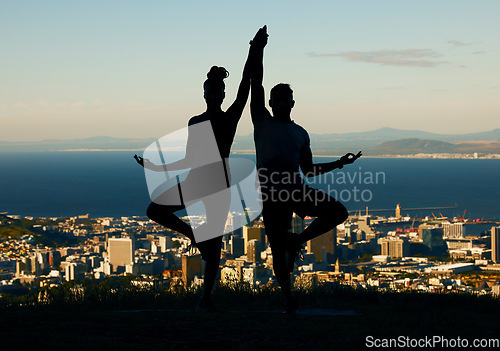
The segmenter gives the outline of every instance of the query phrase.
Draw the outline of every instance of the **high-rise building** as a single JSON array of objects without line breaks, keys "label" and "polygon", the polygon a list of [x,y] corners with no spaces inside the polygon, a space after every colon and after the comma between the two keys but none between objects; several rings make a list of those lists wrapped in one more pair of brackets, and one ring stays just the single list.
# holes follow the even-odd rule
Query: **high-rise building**
[{"label": "high-rise building", "polygon": [[46,274],[50,271],[49,260],[49,255],[47,251],[45,250],[38,251],[38,249],[35,253],[36,259],[38,263],[39,271],[37,274]]},{"label": "high-rise building", "polygon": [[260,227],[253,226],[253,227],[244,226],[243,228],[244,250],[245,255],[247,252],[247,246],[249,241],[254,239],[259,241],[263,243],[265,239],[264,235],[264,228]]},{"label": "high-rise building", "polygon": [[25,256],[17,260],[16,267],[16,277],[18,277],[24,275],[33,273],[32,268],[32,262],[35,258],[33,257]]},{"label": "high-rise building", "polygon": [[243,255],[245,251],[244,246],[244,239],[236,236],[237,235],[231,235],[230,242],[231,255],[235,256],[233,257],[238,257]]},{"label": "high-rise building", "polygon": [[392,258],[400,258],[405,257],[409,255],[409,248],[410,248],[408,240],[405,238],[401,238],[389,236],[390,237],[385,237],[380,239],[381,251],[381,255],[385,256],[389,256]]},{"label": "high-rise building", "polygon": [[50,267],[55,268],[59,266],[61,261],[61,255],[59,251],[50,251],[49,254],[49,263]]},{"label": "high-rise building", "polygon": [[237,235],[241,235],[241,220],[240,215],[233,213],[229,213],[227,219],[225,227],[225,232],[228,233],[232,232],[232,233]]},{"label": "high-rise building", "polygon": [[30,254],[32,255],[22,257],[17,263],[16,266],[16,276],[26,275],[35,274],[33,275],[38,275],[42,274],[42,272],[39,261],[36,254]]},{"label": "high-rise building", "polygon": [[[327,254],[335,255],[336,253],[337,239],[337,229],[335,226],[333,229],[322,235],[323,239],[323,247],[325,250]],[[335,257],[334,262],[336,259]]]},{"label": "high-rise building", "polygon": [[182,279],[184,284],[188,285],[194,278],[196,276],[201,279],[203,267],[203,263],[201,255],[196,255],[190,256],[186,255],[182,255]]},{"label": "high-rise building", "polygon": [[261,242],[255,239],[253,239],[248,242],[247,253],[247,261],[250,262],[256,263],[261,261]]},{"label": "high-rise building", "polygon": [[300,234],[305,228],[305,223],[304,219],[300,217],[294,213],[292,219],[292,232],[295,233]]},{"label": "high-rise building", "polygon": [[231,234],[227,234],[229,235],[224,235],[222,238],[222,250],[230,253],[231,251]]},{"label": "high-rise building", "polygon": [[424,253],[430,255],[435,256],[439,256],[443,255],[445,250],[446,250],[446,246],[443,240],[443,227],[428,227],[426,228],[422,228],[422,238],[425,251]]},{"label": "high-rise building", "polygon": [[228,233],[233,231],[233,220],[234,216],[232,212],[228,213],[228,214],[225,226],[225,232]]},{"label": "high-rise building", "polygon": [[331,261],[334,262],[336,258],[334,256],[336,253],[337,229],[333,227],[333,229],[324,234],[312,239],[308,241],[306,245],[307,253],[314,253],[316,262],[323,262],[327,260],[328,254],[332,255],[331,256]]},{"label": "high-rise building", "polygon": [[132,265],[134,261],[134,253],[133,242],[131,238],[110,238],[108,241],[108,247],[109,261],[115,271],[118,266],[123,266]]},{"label": "high-rise building", "polygon": [[491,230],[491,243],[492,255],[491,257],[492,261],[496,263],[500,263],[500,226],[496,227],[492,227]]},{"label": "high-rise building", "polygon": [[424,224],[419,225],[418,230],[418,237],[419,239],[423,239],[423,230],[426,229],[430,229],[437,228],[437,226],[436,225],[428,224],[424,223]]},{"label": "high-rise building", "polygon": [[172,241],[171,237],[167,237],[162,235],[157,237],[159,238],[158,239],[160,251],[161,253],[165,253],[167,249],[172,247]]},{"label": "high-rise building", "polygon": [[85,274],[87,270],[87,266],[84,262],[80,261],[71,261],[73,262],[68,262],[68,263],[65,268],[65,279],[66,281],[77,280],[82,280],[85,276]]},{"label": "high-rise building", "polygon": [[446,221],[442,222],[443,232],[443,237],[446,238],[450,238],[455,239],[464,238],[465,232],[465,227],[463,222],[449,223],[451,222]]},{"label": "high-rise building", "polygon": [[356,242],[356,234],[355,230],[358,229],[358,224],[346,223],[344,227],[345,229],[345,239],[348,243],[352,243]]},{"label": "high-rise building", "polygon": [[314,238],[308,241],[306,245],[307,253],[312,254],[310,253],[314,254],[316,263],[317,262],[322,262],[324,257],[323,250],[323,239],[321,235],[319,236]]}]

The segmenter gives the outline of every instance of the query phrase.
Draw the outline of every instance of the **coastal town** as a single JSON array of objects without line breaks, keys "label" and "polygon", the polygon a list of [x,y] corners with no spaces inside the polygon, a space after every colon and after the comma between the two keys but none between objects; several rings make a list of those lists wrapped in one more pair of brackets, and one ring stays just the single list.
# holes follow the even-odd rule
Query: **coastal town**
[{"label": "coastal town", "polygon": [[[466,292],[471,294],[499,296],[500,282],[500,222],[482,221],[482,229],[486,226],[491,229],[481,232],[475,230],[479,221],[461,217],[449,218],[432,214],[425,218],[413,218],[405,214],[398,204],[392,216],[379,216],[366,213],[351,214],[344,224],[321,236],[307,242],[293,272],[295,288],[310,288],[318,285],[343,284],[362,289],[369,289],[401,291],[413,290],[425,292]],[[71,217],[36,218],[0,213],[0,297],[23,294],[34,289],[56,287],[67,281],[80,281],[84,279],[100,280],[112,276],[132,276],[138,284],[153,284],[167,289],[179,285],[190,287],[202,286],[204,261],[198,251],[191,246],[188,239],[151,221],[147,217],[93,218],[88,214]],[[226,224],[227,233],[223,238],[220,284],[247,283],[252,287],[277,286],[273,272],[273,258],[262,221],[258,220],[243,226],[230,214]],[[292,232],[299,233],[311,222],[311,218],[293,217]],[[183,218],[193,226],[201,225],[205,218]]]}]

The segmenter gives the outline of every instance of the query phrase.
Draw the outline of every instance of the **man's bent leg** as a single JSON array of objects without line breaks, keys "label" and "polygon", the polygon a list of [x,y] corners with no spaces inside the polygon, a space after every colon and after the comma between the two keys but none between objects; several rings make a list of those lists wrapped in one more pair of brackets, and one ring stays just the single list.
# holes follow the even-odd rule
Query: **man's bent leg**
[{"label": "man's bent leg", "polygon": [[348,217],[348,212],[344,206],[338,201],[322,191],[313,189],[315,193],[313,202],[308,202],[300,206],[299,215],[307,215],[317,217],[300,235],[300,244],[302,244],[329,231],[345,221]]}]

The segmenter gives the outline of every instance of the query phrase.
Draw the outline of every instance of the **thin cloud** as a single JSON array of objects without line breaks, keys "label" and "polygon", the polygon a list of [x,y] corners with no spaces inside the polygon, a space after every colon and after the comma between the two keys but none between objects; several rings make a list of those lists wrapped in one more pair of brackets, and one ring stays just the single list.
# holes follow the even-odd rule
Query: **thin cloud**
[{"label": "thin cloud", "polygon": [[40,107],[47,107],[51,104],[45,100],[41,99],[38,99],[37,101],[37,105]]},{"label": "thin cloud", "polygon": [[355,51],[351,52],[331,53],[319,53],[311,52],[306,54],[310,57],[342,57],[350,61],[370,63],[386,65],[399,66],[424,67],[433,67],[442,64],[449,63],[445,61],[436,61],[435,59],[441,56],[440,54],[428,49],[408,49],[404,50],[385,50],[377,51],[359,52]]},{"label": "thin cloud", "polygon": [[71,102],[69,106],[72,107],[80,107],[84,106],[84,102],[82,101],[73,101],[75,102]]},{"label": "thin cloud", "polygon": [[29,106],[23,102],[19,101],[17,101],[13,103],[13,106],[17,108],[28,108]]},{"label": "thin cloud", "polygon": [[387,87],[379,88],[376,90],[400,90],[405,89],[401,86],[395,86],[393,87]]},{"label": "thin cloud", "polygon": [[13,108],[22,109],[54,109],[81,108],[88,106],[88,104],[81,100],[69,101],[49,101],[42,99],[36,99],[38,100],[25,102],[21,101],[17,101],[12,104]]},{"label": "thin cloud", "polygon": [[446,42],[455,46],[466,46],[479,44],[482,42],[464,42],[453,40],[451,40]]}]

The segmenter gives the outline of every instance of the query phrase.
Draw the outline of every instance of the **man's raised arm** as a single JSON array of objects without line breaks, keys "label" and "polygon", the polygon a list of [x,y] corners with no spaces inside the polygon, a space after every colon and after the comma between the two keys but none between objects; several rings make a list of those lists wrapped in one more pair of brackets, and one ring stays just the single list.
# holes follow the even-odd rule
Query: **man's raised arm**
[{"label": "man's raised arm", "polygon": [[252,62],[251,75],[251,102],[250,104],[252,120],[255,124],[256,120],[263,117],[268,112],[265,106],[265,97],[263,85],[263,52],[268,40],[267,26],[263,26],[257,33],[251,43],[249,58]]}]

